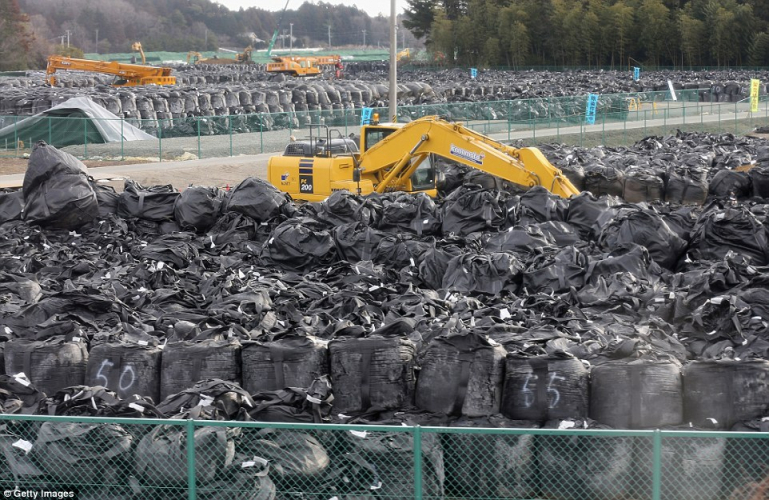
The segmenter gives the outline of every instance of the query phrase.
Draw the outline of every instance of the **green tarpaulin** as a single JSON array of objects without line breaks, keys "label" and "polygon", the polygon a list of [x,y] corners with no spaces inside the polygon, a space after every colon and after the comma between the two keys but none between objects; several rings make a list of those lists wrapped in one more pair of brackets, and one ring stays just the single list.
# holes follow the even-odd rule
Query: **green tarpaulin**
[{"label": "green tarpaulin", "polygon": [[76,145],[139,140],[157,140],[156,138],[127,123],[86,97],[76,97],[36,115],[28,117],[21,117],[15,122],[0,128],[0,147],[12,148],[19,140],[29,147],[40,139],[57,148],[72,145]]}]

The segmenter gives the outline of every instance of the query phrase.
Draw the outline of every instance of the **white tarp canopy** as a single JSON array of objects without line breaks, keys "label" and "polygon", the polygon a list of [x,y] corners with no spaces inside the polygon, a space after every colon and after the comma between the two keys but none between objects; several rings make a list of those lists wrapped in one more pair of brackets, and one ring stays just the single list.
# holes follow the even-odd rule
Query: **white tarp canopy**
[{"label": "white tarp canopy", "polygon": [[155,136],[146,133],[110,112],[87,97],[74,97],[41,113],[20,120],[13,124],[0,128],[0,144],[20,141],[35,141],[42,140],[57,147],[80,144],[146,140],[158,140]]}]

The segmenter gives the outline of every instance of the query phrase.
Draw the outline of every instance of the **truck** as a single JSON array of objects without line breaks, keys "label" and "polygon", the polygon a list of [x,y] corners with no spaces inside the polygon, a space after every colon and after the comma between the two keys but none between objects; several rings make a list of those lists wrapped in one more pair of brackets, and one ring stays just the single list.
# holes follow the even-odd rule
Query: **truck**
[{"label": "truck", "polygon": [[61,70],[69,70],[100,73],[116,76],[111,86],[120,87],[125,87],[151,85],[176,85],[176,78],[171,76],[172,68],[168,67],[159,67],[144,65],[119,63],[115,61],[101,61],[81,59],[55,55],[47,58],[46,81],[52,86],[56,86],[57,80],[54,73]]},{"label": "truck", "polygon": [[372,120],[362,125],[359,138],[347,137],[338,132],[332,138],[332,130],[327,127],[325,136],[290,142],[282,154],[271,157],[268,161],[268,180],[280,190],[289,194],[295,199],[313,202],[323,200],[336,191],[347,191],[363,195],[390,191],[423,192],[432,197],[437,197],[443,178],[435,160],[440,158],[476,169],[524,187],[542,186],[553,193],[566,198],[579,194],[578,190],[562,172],[548,161],[539,149],[531,147],[517,148],[498,142],[471,129],[458,122],[450,122],[438,116],[426,116],[407,123],[379,123],[377,115],[373,114]]}]

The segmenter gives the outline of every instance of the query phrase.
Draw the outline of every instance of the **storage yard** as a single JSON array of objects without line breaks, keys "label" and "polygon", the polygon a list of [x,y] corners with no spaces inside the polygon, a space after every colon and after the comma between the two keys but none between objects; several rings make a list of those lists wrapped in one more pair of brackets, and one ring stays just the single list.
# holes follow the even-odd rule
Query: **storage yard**
[{"label": "storage yard", "polygon": [[[5,489],[77,489],[78,498],[429,499],[758,499],[766,487],[769,453],[762,439],[769,415],[769,141],[756,137],[681,129],[619,147],[542,142],[536,147],[580,192],[566,199],[539,185],[527,190],[466,166],[443,161],[439,196],[394,191],[363,196],[338,190],[322,202],[300,203],[256,174],[226,188],[195,183],[144,185],[129,177],[118,191],[94,180],[79,159],[60,148],[38,142],[32,149],[21,189],[0,192],[0,411],[2,419],[0,482]],[[335,112],[387,106],[386,66],[372,62],[346,65],[344,79],[269,78],[259,66],[179,66],[176,88],[113,89],[100,76],[57,75],[57,86],[44,88],[42,74],[0,80],[2,123],[43,112],[71,98],[84,96],[148,134],[174,120],[165,132],[187,137],[183,120],[239,114],[249,132],[307,128],[303,112],[324,112],[332,124]],[[575,98],[553,118],[565,124],[584,121],[584,95],[689,91],[696,103],[738,103],[750,98],[750,79],[760,79],[763,99],[769,74],[755,71],[647,72],[636,82],[631,72],[482,72],[474,79],[464,70],[401,73],[398,106],[513,101],[532,98]],[[264,120],[265,113],[283,113],[286,121]]]}]

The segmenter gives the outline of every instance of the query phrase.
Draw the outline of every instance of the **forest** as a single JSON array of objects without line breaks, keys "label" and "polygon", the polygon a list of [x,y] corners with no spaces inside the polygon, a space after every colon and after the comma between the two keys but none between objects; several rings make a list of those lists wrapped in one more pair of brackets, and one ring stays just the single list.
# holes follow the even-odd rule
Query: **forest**
[{"label": "forest", "polygon": [[[389,17],[372,17],[357,8],[321,2],[312,3],[296,1],[289,4],[281,0],[281,5],[288,5],[282,20],[280,12],[271,12],[253,7],[233,12],[218,3],[207,0],[0,0],[0,70],[43,68],[49,54],[80,55],[90,53],[130,52],[132,42],[141,41],[144,51],[215,51],[224,47],[239,52],[249,45],[256,49],[265,49],[275,30],[280,29],[276,46],[295,47],[389,46]],[[399,43],[416,43],[414,36],[403,29],[399,35]]]},{"label": "forest", "polygon": [[[434,61],[456,66],[525,68],[542,66],[606,68],[626,68],[631,65],[652,69],[662,67],[679,68],[769,66],[769,0],[400,0],[406,11],[399,18],[399,46],[426,46]],[[279,33],[277,47],[342,47],[389,47],[389,18],[381,16],[374,18],[356,8],[323,2],[290,4],[283,15],[254,7],[232,11],[211,0],[66,0],[0,0],[0,70],[43,68],[50,53],[67,54],[129,52],[132,41],[141,41],[145,51],[200,51],[227,48],[238,51],[249,45],[256,49],[265,48],[276,29]]]},{"label": "forest", "polygon": [[426,43],[433,51],[445,54],[449,64],[484,67],[560,66],[573,67],[628,67],[629,63],[649,67],[668,67],[685,68],[704,67],[765,66],[769,64],[769,0],[406,0],[408,5],[403,25]]}]

